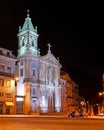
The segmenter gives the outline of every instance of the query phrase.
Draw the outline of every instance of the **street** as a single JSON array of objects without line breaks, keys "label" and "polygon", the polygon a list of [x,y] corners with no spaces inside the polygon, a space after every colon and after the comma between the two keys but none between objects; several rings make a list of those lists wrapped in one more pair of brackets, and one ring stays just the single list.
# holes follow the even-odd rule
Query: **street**
[{"label": "street", "polygon": [[9,118],[0,118],[0,130],[104,130],[104,120],[102,119],[87,119],[89,118],[83,119],[71,119],[65,118],[67,119],[62,118],[58,119],[60,118],[11,118],[7,117]]}]

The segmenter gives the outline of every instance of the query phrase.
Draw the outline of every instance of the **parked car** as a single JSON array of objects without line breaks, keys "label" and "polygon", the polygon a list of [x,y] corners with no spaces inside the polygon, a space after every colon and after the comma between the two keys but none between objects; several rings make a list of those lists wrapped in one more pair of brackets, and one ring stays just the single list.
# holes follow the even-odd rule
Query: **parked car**
[{"label": "parked car", "polygon": [[74,118],[75,116],[75,112],[74,111],[70,113],[69,113],[68,117],[70,118]]},{"label": "parked car", "polygon": [[74,112],[74,111],[70,113],[69,113],[68,117],[71,118],[80,117],[84,117],[83,113]]}]

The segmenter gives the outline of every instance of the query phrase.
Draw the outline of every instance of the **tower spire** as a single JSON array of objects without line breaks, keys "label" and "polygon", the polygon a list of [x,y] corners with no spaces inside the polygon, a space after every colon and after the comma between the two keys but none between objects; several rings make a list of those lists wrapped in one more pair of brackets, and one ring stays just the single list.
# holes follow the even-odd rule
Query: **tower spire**
[{"label": "tower spire", "polygon": [[32,23],[31,19],[29,15],[29,10],[27,10],[27,17],[26,17],[23,25],[22,28],[19,28],[19,35],[18,33],[19,43],[18,56],[20,56],[30,54],[36,56],[38,56],[38,48],[36,47],[38,47],[37,43],[38,45],[37,40],[38,38],[37,29],[36,27],[35,29]]}]

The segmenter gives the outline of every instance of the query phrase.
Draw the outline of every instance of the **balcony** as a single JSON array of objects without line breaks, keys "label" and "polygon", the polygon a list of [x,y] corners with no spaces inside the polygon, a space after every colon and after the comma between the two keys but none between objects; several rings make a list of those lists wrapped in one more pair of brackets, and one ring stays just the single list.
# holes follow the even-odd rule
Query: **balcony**
[{"label": "balcony", "polygon": [[14,74],[9,73],[0,71],[0,75],[2,76],[13,77],[14,77]]},{"label": "balcony", "polygon": [[31,78],[24,78],[24,82],[26,83],[27,82],[36,83],[46,85],[46,82],[44,81],[38,80]]}]

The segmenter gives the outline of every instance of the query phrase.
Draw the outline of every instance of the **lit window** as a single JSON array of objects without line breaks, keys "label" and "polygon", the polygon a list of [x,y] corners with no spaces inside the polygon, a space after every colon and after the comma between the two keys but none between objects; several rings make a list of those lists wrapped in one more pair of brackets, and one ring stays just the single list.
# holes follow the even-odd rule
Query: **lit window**
[{"label": "lit window", "polygon": [[11,85],[11,81],[9,79],[7,82],[7,87],[10,87]]},{"label": "lit window", "polygon": [[0,93],[0,97],[3,97],[5,95],[2,93]]},{"label": "lit window", "polygon": [[0,86],[4,86],[4,80],[2,79],[0,79]]},{"label": "lit window", "polygon": [[11,93],[5,93],[5,98],[11,98]]}]

